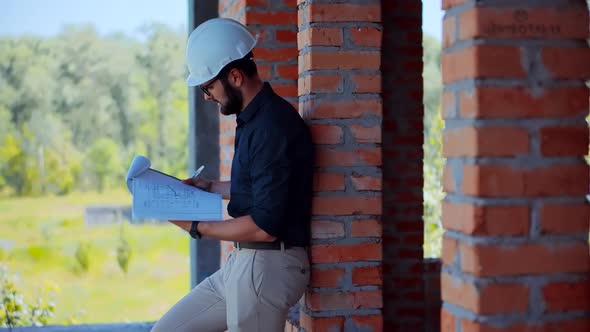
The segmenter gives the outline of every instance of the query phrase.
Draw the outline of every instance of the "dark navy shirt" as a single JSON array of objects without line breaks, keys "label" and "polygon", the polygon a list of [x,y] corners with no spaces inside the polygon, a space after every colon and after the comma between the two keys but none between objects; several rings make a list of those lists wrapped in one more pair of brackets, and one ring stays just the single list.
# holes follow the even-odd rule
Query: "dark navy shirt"
[{"label": "dark navy shirt", "polygon": [[292,105],[275,93],[269,84],[265,83],[263,88],[240,114],[236,118],[235,148],[231,172],[231,195],[227,212],[234,218],[250,214],[258,227],[288,244],[296,246],[305,246],[309,244],[310,231],[311,201],[313,177],[313,147],[309,129]]}]

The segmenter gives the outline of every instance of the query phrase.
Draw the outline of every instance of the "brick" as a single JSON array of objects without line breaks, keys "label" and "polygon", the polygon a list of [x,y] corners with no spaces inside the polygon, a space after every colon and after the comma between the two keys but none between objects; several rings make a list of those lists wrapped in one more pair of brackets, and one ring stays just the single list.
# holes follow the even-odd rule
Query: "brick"
[{"label": "brick", "polygon": [[339,144],[343,143],[343,139],[344,135],[341,127],[336,125],[329,125],[315,124],[310,126],[311,133],[312,135],[312,139],[315,144]]},{"label": "brick", "polygon": [[352,325],[354,326],[353,331],[383,331],[383,315],[362,315],[364,316],[356,315],[351,316]]},{"label": "brick", "polygon": [[[224,4],[221,9],[219,13],[223,13],[223,17],[227,17],[232,18],[238,21],[243,24],[245,24],[244,19],[244,15],[242,10],[244,9],[245,5],[245,3],[241,1],[232,1],[234,2],[229,2]],[[219,7],[223,4],[219,3]],[[242,11],[241,13],[239,12]]]},{"label": "brick", "polygon": [[558,243],[511,245],[474,245],[460,244],[461,262],[463,271],[479,276],[522,275],[528,275],[552,273],[587,273],[590,269],[590,260],[588,256],[588,243]]},{"label": "brick", "polygon": [[279,95],[285,98],[292,97],[297,97],[298,95],[298,88],[294,81],[293,83],[282,84],[278,83],[274,83],[272,87],[273,90]]},{"label": "brick", "polygon": [[297,79],[298,77],[298,66],[296,65],[276,65],[276,71],[278,75],[278,78],[287,79]]},{"label": "brick", "polygon": [[452,277],[444,272],[441,277],[441,292],[442,300],[467,309],[477,314],[520,313],[527,312],[529,293],[527,286],[522,284],[501,284],[493,283],[483,286],[477,287],[473,283]]},{"label": "brick", "polygon": [[311,258],[313,262],[317,264],[324,263],[337,263],[344,262],[367,261],[380,261],[382,258],[382,250],[381,243],[360,243],[362,244],[350,245],[324,244],[311,246]]},{"label": "brick", "polygon": [[561,331],[574,332],[586,332],[590,330],[590,318],[577,318],[579,319],[568,320],[564,320],[553,322],[548,322],[545,326],[545,332]]},{"label": "brick", "polygon": [[303,54],[299,58],[299,71],[301,72],[311,70],[350,70],[354,69],[365,70],[375,70],[379,69],[381,60],[381,53],[374,51],[321,51],[317,50]]},{"label": "brick", "polygon": [[552,167],[542,168],[532,170],[525,172],[525,187],[524,194],[528,196],[539,196],[576,195],[586,195],[590,186],[588,167],[584,162],[576,165],[557,165]]},{"label": "brick", "polygon": [[[542,59],[546,69],[550,72],[555,79],[586,79],[590,78],[590,56],[590,49],[586,47],[582,48],[545,48],[542,52]],[[588,29],[586,25],[586,31]]]},{"label": "brick", "polygon": [[353,268],[352,273],[352,284],[357,286],[368,285],[375,285],[379,286],[383,284],[383,276],[381,266],[371,266],[367,267],[357,267]]},{"label": "brick", "polygon": [[266,10],[262,11],[246,10],[245,15],[245,20],[248,25],[297,25],[297,14],[295,11],[291,12],[281,12]]},{"label": "brick", "polygon": [[442,75],[444,84],[467,79],[488,78],[505,78],[520,79],[525,78],[525,73],[521,63],[521,51],[518,47],[506,46],[484,45],[476,45],[465,49],[442,55]]},{"label": "brick", "polygon": [[470,156],[515,156],[529,152],[529,135],[528,130],[524,128],[508,127],[466,127],[454,129],[445,129],[443,135],[443,154],[447,157]]},{"label": "brick", "polygon": [[467,195],[483,197],[499,197],[520,196],[535,197],[569,195],[585,195],[589,186],[589,182],[587,166],[581,164],[577,165],[559,165],[529,170],[515,169],[509,166],[497,165],[464,165],[463,172],[463,181],[462,192]]},{"label": "brick", "polygon": [[492,165],[473,165],[469,164],[463,166],[463,177],[462,192],[467,195],[482,197],[483,196],[519,196],[524,194],[525,187],[524,182],[524,176],[523,172],[514,169],[508,166]]},{"label": "brick", "polygon": [[452,332],[456,331],[457,321],[456,317],[450,312],[443,308],[440,311],[440,331],[448,331]]},{"label": "brick", "polygon": [[545,204],[540,211],[540,229],[542,234],[557,234],[580,233],[587,232],[590,227],[590,208],[587,204],[582,205],[566,204]]},{"label": "brick", "polygon": [[455,39],[456,31],[455,27],[456,25],[456,20],[455,16],[448,16],[444,18],[443,23],[443,28],[442,45],[443,49],[445,49],[455,43]]},{"label": "brick", "polygon": [[325,292],[319,293],[309,293],[305,295],[306,304],[308,308],[315,311],[332,310],[368,309],[377,309],[383,307],[381,290],[376,290],[374,291],[361,291],[341,292],[329,293]]},{"label": "brick", "polygon": [[346,4],[331,4],[313,3],[308,6],[310,20],[309,23],[316,22],[381,22],[381,16],[380,5]]},{"label": "brick", "polygon": [[360,191],[380,191],[382,188],[382,178],[380,177],[365,176],[355,173],[353,173],[350,178],[352,183],[355,190]]},{"label": "brick", "polygon": [[269,1],[271,0],[246,0],[244,1],[242,0],[245,6],[252,7],[265,7],[266,10],[269,5]]},{"label": "brick", "polygon": [[367,127],[360,125],[351,125],[349,128],[356,142],[361,143],[382,143],[382,128],[380,125],[372,127]]},{"label": "brick", "polygon": [[570,282],[556,282],[550,283],[544,286],[542,291],[545,305],[545,312],[555,312],[579,310],[588,310],[590,307],[590,280],[582,280],[584,281]]},{"label": "brick", "polygon": [[235,137],[234,136],[224,135],[220,135],[219,138],[219,144],[226,146],[233,146],[234,144]]},{"label": "brick", "polygon": [[274,32],[263,28],[264,27],[259,27],[255,29],[250,28],[251,33],[256,36],[257,35],[258,36],[258,40],[257,45],[260,46],[264,46],[267,41],[271,38]]},{"label": "brick", "polygon": [[287,320],[285,323],[285,327],[284,332],[298,332],[299,330],[299,328],[292,324]]},{"label": "brick", "polygon": [[376,28],[370,27],[354,27],[350,29],[350,37],[353,43],[358,46],[377,47],[381,47],[382,31]]},{"label": "brick", "polygon": [[298,35],[297,31],[291,30],[277,30],[275,33],[275,37],[276,41],[284,43],[290,43],[297,42],[297,35]]},{"label": "brick", "polygon": [[324,75],[317,73],[311,75],[307,75],[299,78],[298,83],[298,92],[299,96],[308,94],[329,93],[343,93],[343,78],[339,75]]},{"label": "brick", "polygon": [[311,270],[310,281],[310,287],[339,287],[342,281],[345,277],[345,272],[344,268],[326,269],[319,269],[315,268]]},{"label": "brick", "polygon": [[464,3],[467,0],[442,0],[442,9],[446,10],[452,7],[454,7]]},{"label": "brick", "polygon": [[541,128],[539,137],[541,145],[541,153],[545,156],[582,156],[588,154],[588,147],[590,143],[589,136],[588,125],[575,127],[570,126],[554,127],[549,127]]},{"label": "brick", "polygon": [[588,34],[588,26],[589,26],[587,9],[582,6],[573,7],[557,10],[553,8],[506,8],[474,7],[460,14],[460,36],[462,40],[474,38],[528,38],[555,39],[586,39]]},{"label": "brick", "polygon": [[271,65],[257,64],[257,70],[259,75],[261,79],[267,81],[271,79]]},{"label": "brick", "polygon": [[458,251],[457,253],[458,244],[457,240],[447,236],[443,236],[442,240],[441,259],[444,265],[452,265],[456,262]]},{"label": "brick", "polygon": [[351,75],[351,79],[353,83],[353,92],[358,93],[381,93],[381,86],[382,82],[381,79],[381,75],[377,73],[373,74],[359,74]]},{"label": "brick", "polygon": [[354,220],[351,224],[351,228],[350,232],[352,237],[376,237],[380,238],[382,235],[382,226],[379,220],[371,219],[364,220]]},{"label": "brick", "polygon": [[588,111],[589,90],[584,87],[547,88],[537,95],[528,89],[516,87],[505,88],[501,87],[479,87],[472,93],[460,92],[460,112],[462,117],[495,118],[522,118],[563,117],[585,115]]},{"label": "brick", "polygon": [[299,32],[297,37],[298,43],[298,48],[302,49],[307,46],[341,46],[343,41],[342,30],[341,28],[322,27],[310,27],[306,29]]},{"label": "brick", "polygon": [[381,166],[381,150],[378,148],[361,148],[354,150],[340,150],[329,148],[316,148],[316,165],[321,167],[326,166]]},{"label": "brick", "polygon": [[219,126],[220,134],[225,134],[231,136],[233,136],[235,132],[236,124],[236,120],[232,121],[228,118],[224,117],[225,118],[221,118],[219,122]]},{"label": "brick", "polygon": [[254,58],[258,61],[267,61],[271,62],[284,61],[289,61],[297,59],[298,51],[296,47],[276,48],[266,48],[258,47],[253,50]]},{"label": "brick", "polygon": [[528,234],[530,219],[530,214],[528,206],[480,206],[464,203],[454,203],[447,201],[442,201],[442,222],[445,229],[453,230],[465,233],[471,235],[487,235],[494,236],[503,235],[507,236],[524,235]]},{"label": "brick", "polygon": [[534,332],[587,332],[590,328],[590,320],[586,319],[552,321],[544,323],[536,321],[532,321],[529,323],[515,323],[507,325],[496,326],[488,325],[484,323],[471,321],[464,318],[461,322],[461,330],[464,332],[511,332],[515,331]]},{"label": "brick", "polygon": [[316,215],[346,215],[369,214],[377,215],[381,213],[381,197],[377,196],[349,196],[347,197],[321,196],[319,197],[314,197],[312,205],[312,213]]},{"label": "brick", "polygon": [[312,119],[321,119],[340,118],[344,119],[351,118],[358,118],[364,115],[381,115],[382,111],[382,103],[380,99],[375,98],[376,99],[334,100],[311,100],[302,103],[299,108],[301,111]]},{"label": "brick", "polygon": [[342,331],[344,326],[344,317],[339,316],[333,317],[312,317],[308,315],[303,311],[301,311],[300,316],[300,324],[302,328],[306,331],[310,332],[329,331]]},{"label": "brick", "polygon": [[337,238],[341,238],[345,236],[345,231],[343,222],[329,221],[312,221],[311,226],[311,233],[312,239],[322,239]]}]

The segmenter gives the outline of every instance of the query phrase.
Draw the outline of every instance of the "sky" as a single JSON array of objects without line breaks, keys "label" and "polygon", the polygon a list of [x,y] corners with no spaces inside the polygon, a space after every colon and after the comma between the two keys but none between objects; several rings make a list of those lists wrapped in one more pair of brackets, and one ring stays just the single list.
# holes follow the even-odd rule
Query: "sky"
[{"label": "sky", "polygon": [[[100,35],[105,35],[122,32],[135,37],[139,37],[139,28],[144,24],[150,22],[165,23],[175,28],[179,28],[187,25],[188,16],[187,11],[188,0],[44,0],[0,0],[0,36],[16,36],[27,34],[42,36],[53,36],[59,33],[64,25],[77,24],[91,24],[95,26]],[[440,0],[423,0],[423,31],[441,40],[442,17],[444,12],[440,9]]]}]

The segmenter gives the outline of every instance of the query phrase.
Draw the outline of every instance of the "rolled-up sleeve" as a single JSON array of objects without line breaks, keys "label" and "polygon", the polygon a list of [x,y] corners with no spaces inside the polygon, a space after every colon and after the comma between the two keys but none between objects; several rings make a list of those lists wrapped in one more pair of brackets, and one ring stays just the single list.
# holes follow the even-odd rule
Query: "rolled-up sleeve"
[{"label": "rolled-up sleeve", "polygon": [[277,237],[282,235],[284,227],[282,223],[287,212],[290,175],[292,171],[288,153],[288,137],[275,128],[262,128],[253,134],[250,144],[250,176],[252,183],[252,195],[253,199],[251,216],[257,226],[270,235]]}]

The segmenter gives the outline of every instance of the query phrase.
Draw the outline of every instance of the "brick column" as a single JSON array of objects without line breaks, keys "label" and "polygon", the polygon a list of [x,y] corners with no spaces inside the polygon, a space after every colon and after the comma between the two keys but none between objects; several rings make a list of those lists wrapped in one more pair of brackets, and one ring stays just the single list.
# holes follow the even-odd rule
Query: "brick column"
[{"label": "brick column", "polygon": [[380,74],[381,19],[379,1],[299,1],[299,33],[298,37],[299,59],[299,110],[311,126],[316,152],[316,170],[314,188],[311,255],[312,265],[311,286],[306,294],[301,316],[301,327],[306,331],[382,331],[382,275],[381,264],[382,256],[380,215],[381,211],[381,139],[382,103],[379,94],[381,85]]},{"label": "brick column", "polygon": [[584,197],[589,187],[588,168],[582,156],[588,152],[588,128],[584,118],[588,114],[589,96],[584,80],[590,78],[590,51],[586,43],[589,25],[586,1],[475,1],[445,0],[442,7],[448,11],[444,23],[443,81],[444,85],[443,107],[446,124],[444,136],[444,153],[447,159],[443,182],[447,196],[443,204],[443,224],[446,229],[443,244],[442,300],[441,331],[590,331],[590,265],[588,241],[589,209]]},{"label": "brick column", "polygon": [[[246,25],[252,33],[259,35],[258,43],[254,51],[254,57],[258,67],[259,73],[262,79],[271,83],[275,92],[291,102],[295,106],[297,106],[297,11],[295,1],[275,0],[219,0],[219,17],[232,18]],[[236,123],[235,116],[226,116],[220,115],[220,175],[222,180],[229,180],[231,172],[231,165],[234,149],[234,138]],[[225,261],[226,255],[232,248],[232,243],[223,243],[222,248],[222,261]]]},{"label": "brick column", "polygon": [[428,274],[434,272],[439,268],[436,262],[425,266],[423,255],[424,228],[423,215],[423,119],[424,115],[423,94],[422,2],[413,0],[383,0],[382,4],[383,12],[383,57],[382,61],[384,118],[383,133],[383,170],[384,196],[383,203],[384,283],[384,309],[385,331],[427,331],[433,324],[424,318],[430,317],[429,312],[440,312],[440,304],[436,310],[427,307],[437,307],[436,300],[426,299],[426,285],[437,298],[437,289],[429,284],[437,282],[437,278],[427,278]]}]

